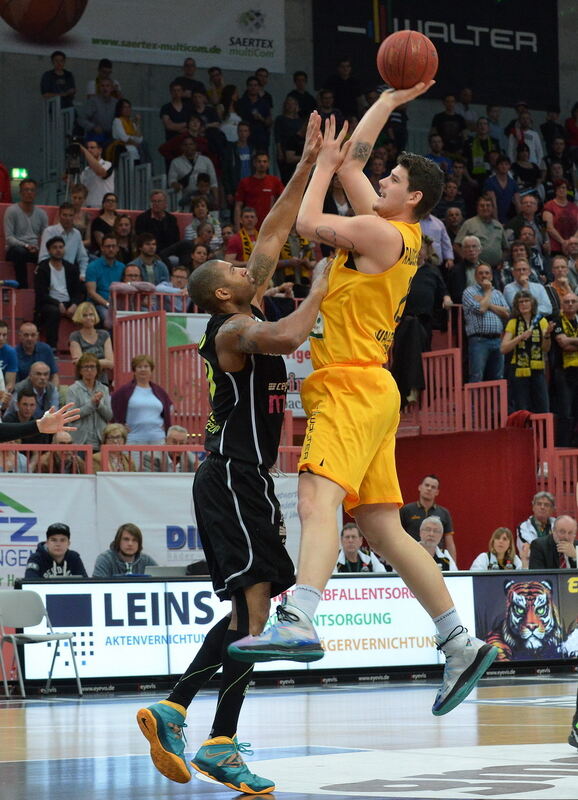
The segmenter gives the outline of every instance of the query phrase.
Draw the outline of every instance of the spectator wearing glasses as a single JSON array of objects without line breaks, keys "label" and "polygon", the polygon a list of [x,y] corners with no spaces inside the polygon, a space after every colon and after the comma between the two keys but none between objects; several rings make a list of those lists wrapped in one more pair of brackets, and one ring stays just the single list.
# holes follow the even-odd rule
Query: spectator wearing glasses
[{"label": "spectator wearing glasses", "polygon": [[505,286],[503,295],[510,308],[513,308],[513,302],[516,295],[522,291],[529,292],[535,298],[537,306],[536,313],[540,316],[548,316],[552,314],[552,305],[542,284],[530,281],[531,270],[528,259],[518,259],[514,264],[512,268],[513,282]]},{"label": "spectator wearing glasses", "polygon": [[76,381],[68,388],[67,399],[80,409],[80,418],[76,425],[76,430],[72,432],[72,441],[77,444],[88,444],[98,448],[101,444],[105,427],[112,419],[112,412],[108,387],[99,380],[101,369],[98,357],[91,353],[84,353],[78,360],[75,367]]},{"label": "spectator wearing glasses", "polygon": [[[111,423],[104,428],[102,445],[121,446],[127,443],[128,430],[124,425],[117,423]],[[108,458],[108,471],[113,472],[132,472],[136,471],[136,467],[128,452],[117,451],[109,453]],[[93,467],[94,473],[100,472],[103,468],[101,451],[93,454]]]},{"label": "spectator wearing glasses", "polygon": [[535,413],[548,413],[549,406],[545,367],[545,356],[551,349],[551,335],[556,324],[538,316],[538,308],[536,300],[529,291],[522,290],[515,295],[512,304],[512,316],[506,326],[500,349],[502,354],[511,354],[508,369],[508,386],[510,406],[511,411],[525,410]]}]

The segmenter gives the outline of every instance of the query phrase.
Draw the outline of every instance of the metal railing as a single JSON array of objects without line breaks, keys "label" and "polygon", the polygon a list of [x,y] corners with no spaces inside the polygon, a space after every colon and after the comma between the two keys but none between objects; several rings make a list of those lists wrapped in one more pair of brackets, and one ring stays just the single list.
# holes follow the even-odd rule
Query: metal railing
[{"label": "metal railing", "polygon": [[194,434],[190,444],[180,445],[140,445],[127,443],[122,445],[102,445],[100,452],[100,471],[107,472],[157,472],[170,473],[195,472],[206,455],[204,448],[196,439]]},{"label": "metal railing", "polygon": [[507,380],[502,380],[464,384],[464,422],[466,431],[487,431],[505,427],[508,414],[507,401]]},{"label": "metal railing", "polygon": [[426,387],[423,393],[420,415],[421,432],[425,434],[456,432],[463,429],[463,394],[461,352],[457,349],[447,349],[422,354],[425,381]]},{"label": "metal railing", "polygon": [[548,491],[554,494],[554,471],[555,465],[554,461],[555,453],[554,418],[552,412],[542,414],[532,414],[531,421],[534,438],[534,449],[536,460],[536,482],[538,491]]},{"label": "metal railing", "polygon": [[114,323],[115,356],[114,375],[114,383],[117,388],[132,379],[131,361],[134,356],[142,354],[150,355],[155,363],[155,370],[153,374],[153,381],[165,387],[167,383],[167,360],[166,313],[163,309],[153,312],[129,314],[115,318]]},{"label": "metal railing", "polygon": [[557,448],[554,452],[553,474],[550,486],[556,500],[556,514],[568,514],[575,518],[577,498],[576,492],[578,484],[578,449]]},{"label": "metal railing", "polygon": [[200,437],[204,436],[204,431],[210,409],[209,400],[209,389],[203,360],[198,353],[198,348],[196,344],[168,347],[168,378],[167,391],[173,403],[174,409],[172,417],[175,424],[181,425],[187,429],[189,433]]},{"label": "metal railing", "polygon": [[90,474],[93,470],[93,449],[91,445],[66,444],[32,444],[10,443],[0,445],[0,474],[15,473],[19,474],[36,473],[71,475]]},{"label": "metal railing", "polygon": [[147,291],[127,283],[125,288],[121,289],[111,288],[111,307],[116,318],[117,312],[132,312],[143,313],[162,309],[170,313],[183,313],[188,311],[189,299],[187,290],[175,292]]},{"label": "metal railing", "polygon": [[60,183],[65,171],[65,151],[74,127],[75,117],[75,108],[60,109],[60,97],[55,97],[43,101],[42,123],[44,160],[43,167],[43,183],[53,182]]}]

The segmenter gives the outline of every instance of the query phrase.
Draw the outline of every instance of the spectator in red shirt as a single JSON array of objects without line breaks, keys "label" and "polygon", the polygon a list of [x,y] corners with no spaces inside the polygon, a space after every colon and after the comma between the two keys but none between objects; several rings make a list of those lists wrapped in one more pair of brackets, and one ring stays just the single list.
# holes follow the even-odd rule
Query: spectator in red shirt
[{"label": "spectator in red shirt", "polygon": [[258,151],[253,158],[254,175],[241,180],[238,185],[235,197],[235,210],[234,214],[235,228],[239,230],[241,211],[243,207],[248,206],[254,209],[257,215],[257,226],[261,224],[284,189],[284,185],[279,178],[268,174],[269,166],[269,157],[267,153]]},{"label": "spectator in red shirt", "polygon": [[9,171],[4,164],[0,161],[0,203],[12,203],[11,188]]},{"label": "spectator in red shirt", "polygon": [[256,241],[258,232],[257,227],[257,215],[255,209],[248,207],[244,207],[241,211],[239,232],[229,237],[225,247],[225,260],[231,263],[235,266],[243,266],[248,260]]},{"label": "spectator in red shirt", "polygon": [[554,182],[555,195],[553,199],[545,203],[543,210],[543,218],[549,237],[551,254],[566,253],[568,242],[578,231],[578,207],[573,201],[569,201],[567,194],[568,186],[566,180],[557,178]]}]

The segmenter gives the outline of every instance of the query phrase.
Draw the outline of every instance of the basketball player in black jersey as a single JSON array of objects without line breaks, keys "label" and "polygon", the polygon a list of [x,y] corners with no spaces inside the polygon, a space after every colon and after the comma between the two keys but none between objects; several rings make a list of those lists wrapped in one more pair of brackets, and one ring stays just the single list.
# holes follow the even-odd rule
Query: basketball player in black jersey
[{"label": "basketball player in black jersey", "polygon": [[212,410],[207,423],[205,446],[210,453],[195,475],[193,494],[197,523],[215,592],[223,600],[232,600],[232,613],[211,628],[195,658],[167,699],[137,712],[138,725],[151,744],[151,760],[163,775],[178,782],[189,782],[191,774],[184,756],[183,731],[187,707],[201,687],[222,667],[222,677],[216,713],[209,737],[191,761],[193,768],[239,792],[262,794],[274,791],[274,782],[251,773],[240,755],[248,746],[239,744],[236,735],[238,717],[253,667],[230,658],[227,645],[248,634],[261,634],[270,613],[270,600],[294,583],[294,566],[284,547],[280,509],[269,470],[276,461],[284,412],[287,376],[282,355],[292,352],[305,340],[314,326],[327,287],[326,270],[315,273],[310,292],[295,312],[275,323],[265,322],[259,307],[297,214],[298,208],[321,144],[320,117],[315,111],[310,117],[303,154],[292,179],[263,223],[247,266],[236,267],[225,261],[210,260],[192,272],[188,290],[194,302],[212,314],[198,349],[206,363]]}]

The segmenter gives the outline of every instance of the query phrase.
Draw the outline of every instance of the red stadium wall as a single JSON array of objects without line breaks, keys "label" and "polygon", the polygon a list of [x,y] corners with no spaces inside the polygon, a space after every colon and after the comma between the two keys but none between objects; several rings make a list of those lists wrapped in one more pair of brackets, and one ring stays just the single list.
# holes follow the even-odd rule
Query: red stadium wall
[{"label": "red stadium wall", "polygon": [[495,431],[401,438],[397,440],[396,454],[399,478],[405,503],[417,500],[417,487],[422,477],[432,472],[440,478],[439,502],[450,511],[454,523],[459,568],[468,569],[475,557],[486,548],[491,533],[499,526],[507,526],[513,531],[518,524],[529,516],[531,499],[536,490],[533,441],[532,430],[508,428]]}]

